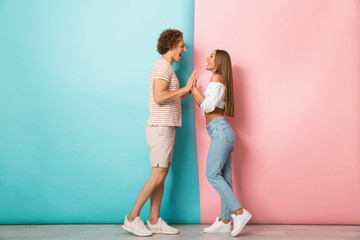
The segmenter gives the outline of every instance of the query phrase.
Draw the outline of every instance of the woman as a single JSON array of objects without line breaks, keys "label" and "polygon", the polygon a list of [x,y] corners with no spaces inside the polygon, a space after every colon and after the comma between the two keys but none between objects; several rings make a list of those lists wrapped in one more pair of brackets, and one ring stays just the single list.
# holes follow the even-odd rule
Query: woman
[{"label": "woman", "polygon": [[[199,90],[196,86],[196,80],[191,88],[191,92],[196,102],[200,107],[206,117],[207,131],[211,138],[211,142],[207,159],[206,175],[209,182],[221,196],[221,215],[211,226],[204,229],[205,233],[226,232],[231,232],[232,236],[237,236],[252,216],[249,212],[242,207],[233,192],[232,181],[232,170],[231,166],[232,162],[232,154],[235,142],[235,136],[232,129],[225,119],[224,114],[230,117],[234,117],[233,81],[231,60],[229,54],[223,50],[215,50],[210,56],[206,58],[208,63],[206,69],[213,73],[209,83],[203,94]],[[231,216],[234,221],[234,226],[232,231],[230,222]]]},{"label": "woman", "polygon": [[[179,82],[172,66],[173,62],[179,62],[186,50],[182,32],[175,29],[167,29],[162,32],[158,40],[157,51],[163,56],[154,65],[150,78],[149,97],[149,110],[150,114],[145,129],[145,136],[149,149],[150,161],[152,169],[151,176],[142,189],[129,215],[125,217],[123,229],[138,236],[150,236],[154,233],[169,234],[178,234],[179,230],[170,226],[160,218],[160,208],[164,190],[164,183],[172,160],[175,138],[176,128],[182,127],[181,110],[181,99],[190,95],[190,90],[196,78],[196,74],[194,71],[187,83],[183,88],[179,88]],[[139,216],[142,207],[150,197],[150,216],[146,227]]]}]

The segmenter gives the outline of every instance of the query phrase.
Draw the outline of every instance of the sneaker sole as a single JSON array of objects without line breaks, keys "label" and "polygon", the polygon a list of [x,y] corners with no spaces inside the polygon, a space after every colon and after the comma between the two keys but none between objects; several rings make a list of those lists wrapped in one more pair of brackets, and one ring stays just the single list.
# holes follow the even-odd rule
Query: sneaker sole
[{"label": "sneaker sole", "polygon": [[238,235],[246,225],[248,222],[252,217],[251,213],[250,216],[246,221],[243,227],[239,229],[236,233],[231,232],[231,235],[234,237]]},{"label": "sneaker sole", "polygon": [[222,230],[218,231],[212,230],[207,230],[207,228],[204,228],[203,231],[205,233],[230,233],[231,231],[231,229],[227,230]]},{"label": "sneaker sole", "polygon": [[158,234],[173,235],[179,234],[179,232],[174,233],[176,232],[163,232],[163,231],[148,229],[151,230],[153,233]]},{"label": "sneaker sole", "polygon": [[126,231],[131,233],[137,236],[143,236],[141,237],[152,236],[153,234],[154,233],[149,234],[145,234],[137,233],[133,231],[124,225],[122,225],[122,228]]},{"label": "sneaker sole", "polygon": [[204,233],[230,233],[231,231],[232,230],[226,231],[211,231],[203,230]]}]

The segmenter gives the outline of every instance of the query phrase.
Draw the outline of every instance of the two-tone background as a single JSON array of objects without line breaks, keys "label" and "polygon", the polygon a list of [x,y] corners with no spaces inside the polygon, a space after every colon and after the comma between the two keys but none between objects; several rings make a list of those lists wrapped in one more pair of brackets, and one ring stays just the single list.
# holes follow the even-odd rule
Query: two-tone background
[{"label": "two-tone background", "polygon": [[[183,87],[193,68],[199,69],[199,87],[203,90],[210,78],[210,73],[205,71],[206,57],[215,49],[226,49],[232,57],[235,94],[235,118],[229,120],[235,131],[237,139],[233,160],[233,179],[235,192],[243,206],[253,213],[252,223],[360,224],[360,1],[356,0],[274,0],[225,0],[175,0],[135,1],[129,0],[23,1],[0,0],[0,224],[39,223],[122,223],[151,172],[144,134],[144,129],[147,117],[149,76],[154,63],[160,56],[156,51],[157,38],[163,29],[170,28],[183,30],[187,51],[180,63],[175,63],[174,68]],[[183,127],[178,129],[173,162],[166,185],[161,213],[164,219],[173,223],[210,223],[220,212],[220,198],[205,178],[206,155],[210,140],[206,133],[203,116],[190,97],[183,101]],[[140,216],[146,220],[149,213],[147,202]]]}]

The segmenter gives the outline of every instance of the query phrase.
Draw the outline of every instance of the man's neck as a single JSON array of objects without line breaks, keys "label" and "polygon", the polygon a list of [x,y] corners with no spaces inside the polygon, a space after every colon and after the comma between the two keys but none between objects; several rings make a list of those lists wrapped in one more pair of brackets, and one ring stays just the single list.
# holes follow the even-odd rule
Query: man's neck
[{"label": "man's neck", "polygon": [[171,55],[169,51],[168,52],[162,55],[162,57],[166,59],[171,65],[173,64],[174,60]]}]

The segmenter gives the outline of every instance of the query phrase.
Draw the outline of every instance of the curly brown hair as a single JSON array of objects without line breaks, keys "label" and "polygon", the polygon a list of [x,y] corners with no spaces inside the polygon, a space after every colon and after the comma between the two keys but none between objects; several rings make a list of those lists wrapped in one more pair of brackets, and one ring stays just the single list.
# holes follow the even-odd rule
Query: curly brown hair
[{"label": "curly brown hair", "polygon": [[157,51],[162,55],[166,53],[171,49],[174,47],[175,47],[179,40],[183,38],[183,33],[180,31],[176,29],[165,29],[160,35],[157,46]]}]

